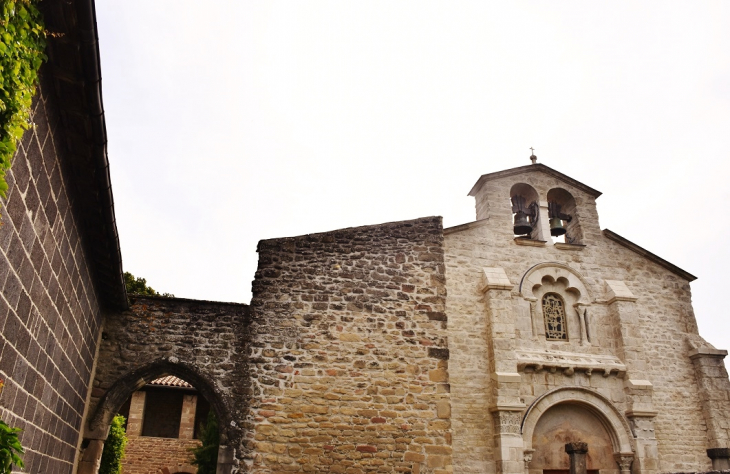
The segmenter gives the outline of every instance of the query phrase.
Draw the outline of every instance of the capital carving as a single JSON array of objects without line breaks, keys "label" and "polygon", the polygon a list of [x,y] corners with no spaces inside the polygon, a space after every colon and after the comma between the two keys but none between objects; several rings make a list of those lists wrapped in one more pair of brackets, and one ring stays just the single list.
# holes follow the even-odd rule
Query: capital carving
[{"label": "capital carving", "polygon": [[630,469],[632,463],[634,459],[634,453],[615,453],[614,457],[619,467],[622,474],[628,474],[632,471]]},{"label": "capital carving", "polygon": [[565,444],[565,452],[569,454],[586,454],[588,451],[588,447],[587,443],[583,442],[573,442]]},{"label": "capital carving", "polygon": [[520,435],[520,426],[522,418],[522,412],[501,410],[499,411],[494,411],[492,415],[494,424],[494,433],[498,435],[507,434]]},{"label": "capital carving", "polygon": [[526,473],[529,472],[529,464],[531,463],[535,450],[533,449],[525,449],[523,453],[523,458],[525,470]]}]

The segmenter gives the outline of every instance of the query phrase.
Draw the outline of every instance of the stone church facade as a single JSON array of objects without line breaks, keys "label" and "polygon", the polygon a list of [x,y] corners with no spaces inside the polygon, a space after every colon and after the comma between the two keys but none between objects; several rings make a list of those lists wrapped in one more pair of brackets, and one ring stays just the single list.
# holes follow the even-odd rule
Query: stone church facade
[{"label": "stone church facade", "polygon": [[[34,127],[25,134],[8,175],[9,188],[0,229],[0,373],[5,385],[0,397],[0,418],[21,429],[27,472],[51,474],[96,473],[111,418],[137,390],[161,376],[176,376],[193,385],[216,413],[221,429],[218,472],[276,473],[291,472],[451,474],[455,473],[557,474],[569,468],[565,443],[587,443],[589,472],[642,474],[730,468],[730,384],[723,360],[727,353],[709,346],[699,335],[691,304],[690,284],[694,276],[599,225],[595,201],[601,193],[540,163],[481,176],[470,193],[476,200],[476,221],[444,230],[439,216],[260,242],[251,305],[126,295],[108,165],[93,1],[46,0],[42,3],[48,29],[62,34],[49,38],[49,58],[33,108]],[[560,242],[550,235],[565,232]]]}]

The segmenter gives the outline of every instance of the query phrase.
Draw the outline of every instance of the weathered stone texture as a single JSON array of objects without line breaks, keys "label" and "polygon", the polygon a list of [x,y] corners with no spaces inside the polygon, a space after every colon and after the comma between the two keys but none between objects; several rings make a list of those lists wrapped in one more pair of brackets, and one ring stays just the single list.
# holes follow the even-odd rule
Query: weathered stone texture
[{"label": "weathered stone texture", "polygon": [[131,310],[110,316],[105,320],[93,388],[88,423],[84,436],[89,439],[104,439],[111,418],[132,393],[148,382],[163,375],[175,375],[193,385],[209,402],[218,417],[222,433],[221,444],[231,446],[241,460],[245,454],[242,444],[245,427],[241,422],[248,416],[249,378],[246,362],[249,308],[244,304],[220,303],[158,297],[131,297]]},{"label": "weathered stone texture", "polygon": [[444,312],[445,296],[441,219],[435,217],[299,237],[262,241],[259,245],[259,266],[253,288],[250,362],[254,394],[252,404],[253,472],[378,472],[441,473],[452,472],[447,324]]},{"label": "weathered stone texture", "polygon": [[166,468],[168,474],[183,472],[195,472],[195,467],[190,464],[192,457],[190,449],[200,446],[200,441],[192,439],[183,439],[133,436],[129,438],[122,466],[122,474],[158,474]]},{"label": "weathered stone texture", "polygon": [[[658,447],[645,449],[658,449],[658,465],[644,466],[650,470],[708,470],[711,462],[706,454],[707,434],[694,368],[689,356],[689,341],[700,340],[690,301],[690,289],[687,281],[659,265],[604,237],[599,227],[594,198],[583,191],[542,173],[526,173],[490,181],[476,194],[478,222],[445,231],[445,257],[448,295],[446,313],[449,317],[450,367],[456,472],[469,473],[495,472],[493,433],[488,410],[498,404],[495,397],[508,397],[516,392],[507,383],[496,382],[487,372],[520,373],[521,383],[515,385],[520,393],[509,402],[527,407],[537,397],[555,387],[568,386],[588,387],[603,395],[623,412],[640,411],[631,404],[637,402],[625,380],[646,379],[654,386],[648,403],[657,413],[653,421]],[[559,187],[571,192],[577,203],[574,215],[582,230],[584,248],[570,245],[517,245],[512,232],[512,215],[509,200],[511,185],[520,182],[530,184],[544,200],[548,190]],[[588,294],[588,314],[590,341],[581,341],[579,319],[586,306],[571,307],[576,301],[567,301],[569,341],[546,341],[539,308],[522,298],[518,287],[524,274],[532,267],[543,262],[565,264],[583,276]],[[557,351],[618,358],[626,365],[626,375],[617,370],[605,377],[595,372],[534,370],[519,367],[517,352],[521,351]],[[484,267],[503,269],[514,286],[511,292],[512,305],[490,312],[490,300],[498,290],[482,292]],[[636,302],[620,298],[610,304],[606,289],[606,280],[624,281]],[[543,287],[534,291],[566,291],[561,281],[542,280]],[[503,337],[492,339],[506,329]]]},{"label": "weathered stone texture", "polygon": [[101,319],[99,304],[80,233],[79,223],[72,208],[73,194],[69,190],[69,182],[58,159],[65,153],[65,141],[54,99],[48,93],[52,88],[44,78],[41,88],[33,103],[33,127],[25,133],[6,177],[9,186],[7,199],[2,200],[2,224],[0,228],[0,358],[0,376],[6,383],[0,399],[0,417],[10,425],[22,428],[20,439],[26,450],[24,458],[27,472],[71,473],[83,416]]}]

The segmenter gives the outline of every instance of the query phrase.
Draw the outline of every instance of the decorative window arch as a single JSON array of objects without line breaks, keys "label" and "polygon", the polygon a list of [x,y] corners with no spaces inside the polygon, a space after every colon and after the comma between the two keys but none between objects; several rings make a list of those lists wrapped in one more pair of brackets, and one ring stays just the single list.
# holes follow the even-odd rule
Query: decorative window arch
[{"label": "decorative window arch", "polygon": [[549,292],[544,295],[542,299],[542,307],[544,319],[546,340],[554,341],[568,341],[568,334],[565,307],[565,303],[562,297],[558,293]]}]

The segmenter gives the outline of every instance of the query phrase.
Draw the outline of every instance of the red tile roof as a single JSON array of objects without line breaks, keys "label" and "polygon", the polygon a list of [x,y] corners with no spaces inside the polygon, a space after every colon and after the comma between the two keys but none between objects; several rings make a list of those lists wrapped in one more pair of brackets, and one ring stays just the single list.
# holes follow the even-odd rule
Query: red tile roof
[{"label": "red tile roof", "polygon": [[190,388],[194,388],[191,384],[181,379],[174,376],[165,376],[152,381],[147,385],[155,385],[175,387]]}]

